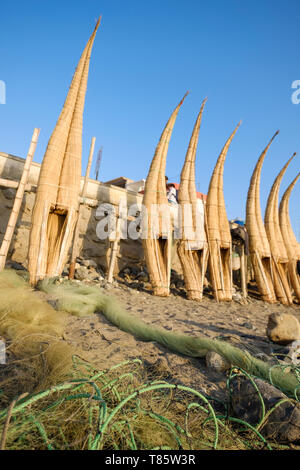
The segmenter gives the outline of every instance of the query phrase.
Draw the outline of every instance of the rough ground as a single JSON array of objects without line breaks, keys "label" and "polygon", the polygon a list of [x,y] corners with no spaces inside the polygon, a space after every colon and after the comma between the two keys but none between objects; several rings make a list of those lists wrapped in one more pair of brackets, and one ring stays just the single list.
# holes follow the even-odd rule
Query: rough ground
[{"label": "rough ground", "polygon": [[[253,354],[263,358],[265,353],[269,356],[274,353],[284,352],[284,348],[272,344],[266,336],[266,327],[269,314],[275,312],[290,312],[300,320],[300,306],[286,307],[279,304],[271,305],[250,297],[248,305],[243,305],[239,302],[217,303],[208,293],[201,303],[187,300],[181,295],[172,294],[167,298],[161,298],[153,296],[150,290],[140,288],[139,284],[130,284],[120,278],[112,284],[98,283],[108,295],[113,295],[128,312],[150,324],[194,336],[200,335],[227,340],[233,344],[248,350]],[[65,332],[64,339],[76,348],[78,353],[102,368],[107,368],[128,359],[139,358],[149,367],[149,371],[157,372],[167,379],[179,383],[195,388],[202,392],[215,397],[224,399],[226,376],[207,368],[204,359],[194,359],[175,354],[156,343],[139,341],[131,335],[120,330],[108,322],[103,315],[99,313],[85,318],[69,317]]]}]

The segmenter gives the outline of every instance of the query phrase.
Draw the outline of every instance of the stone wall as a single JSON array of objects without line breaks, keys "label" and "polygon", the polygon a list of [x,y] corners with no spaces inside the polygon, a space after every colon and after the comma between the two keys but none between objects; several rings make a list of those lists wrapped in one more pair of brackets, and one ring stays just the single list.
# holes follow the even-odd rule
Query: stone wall
[{"label": "stone wall", "polygon": [[[112,204],[117,207],[121,199],[125,199],[128,207],[133,204],[142,203],[142,198],[140,194],[110,185],[106,185],[94,180],[89,180],[86,196],[88,203],[91,199],[91,205],[85,205],[82,218],[80,222],[80,238],[81,256],[87,259],[92,259],[106,271],[111,251],[111,243],[107,240],[99,240],[96,233],[96,227],[99,220],[96,216],[97,206],[104,202]],[[32,163],[28,184],[32,186],[25,193],[15,233],[10,249],[9,258],[26,266],[32,213],[35,199],[35,192],[40,170],[40,164]],[[144,263],[144,256],[141,240],[121,240],[116,269],[116,273],[126,266],[136,266]],[[0,178],[8,179],[17,183],[20,179],[24,164],[24,159],[0,152]],[[16,189],[0,187],[0,244],[3,238],[16,193]],[[173,268],[181,273],[179,260],[174,253]],[[83,186],[83,177],[81,182]]]}]

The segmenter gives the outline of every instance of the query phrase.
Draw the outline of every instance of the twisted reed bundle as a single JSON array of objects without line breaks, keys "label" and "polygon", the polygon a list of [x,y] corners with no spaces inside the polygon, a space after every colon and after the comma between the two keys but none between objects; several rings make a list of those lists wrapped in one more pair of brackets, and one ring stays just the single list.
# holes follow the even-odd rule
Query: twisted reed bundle
[{"label": "twisted reed bundle", "polygon": [[99,19],[78,63],[66,100],[54,130],[50,138],[41,167],[32,219],[29,248],[29,264],[30,280],[33,285],[40,279],[57,275],[62,272],[72,240],[77,217],[81,175],[82,129],[83,114],[89,67],[91,53],[96,33],[100,23]]}]

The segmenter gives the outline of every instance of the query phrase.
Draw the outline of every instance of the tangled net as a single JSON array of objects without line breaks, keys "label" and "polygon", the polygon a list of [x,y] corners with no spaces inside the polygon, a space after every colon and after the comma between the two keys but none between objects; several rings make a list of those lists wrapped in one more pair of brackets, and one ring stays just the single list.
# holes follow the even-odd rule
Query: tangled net
[{"label": "tangled net", "polygon": [[[128,450],[183,449],[187,450],[208,449],[270,449],[284,447],[266,440],[261,431],[266,421],[283,400],[279,402],[270,410],[266,411],[263,398],[252,376],[260,375],[246,371],[237,365],[230,372],[227,384],[229,396],[231,381],[239,373],[250,379],[259,397],[261,406],[259,422],[254,425],[231,415],[230,404],[205,395],[194,389],[162,380],[160,376],[149,377],[139,359],[124,362],[104,371],[80,358],[61,338],[67,313],[83,312],[83,301],[89,311],[96,308],[132,333],[132,317],[122,317],[122,310],[114,301],[95,289],[80,288],[69,285],[69,290],[51,283],[47,285],[56,296],[58,308],[65,311],[57,311],[32,290],[25,281],[14,272],[2,272],[0,276],[0,332],[8,341],[9,363],[0,369],[0,449],[97,450],[107,449]],[[185,335],[165,336],[163,330],[147,328],[135,319],[138,335],[144,334],[149,341],[158,332],[162,341],[172,345],[173,349],[179,348],[188,348],[195,356],[207,349],[208,343],[190,341]],[[267,379],[272,383],[275,377],[278,389],[278,377],[288,377],[288,382],[282,382],[282,389],[297,400],[300,386],[300,369],[293,365],[286,366],[280,362],[275,366],[267,365]],[[223,342],[212,341],[219,349]],[[285,374],[287,367],[292,370]]]},{"label": "tangled net", "polygon": [[[254,426],[240,419],[230,416],[228,406],[218,401],[216,408],[212,404],[213,398],[206,396],[191,388],[158,380],[147,383],[142,382],[142,362],[138,359],[124,362],[104,371],[98,371],[74,355],[73,360],[73,379],[53,386],[36,394],[16,400],[7,408],[0,412],[0,429],[3,428],[1,441],[2,449],[95,450],[144,450],[167,449],[177,450],[220,449],[264,449],[281,448],[277,444],[271,445],[259,431],[266,419],[278,405],[277,403],[267,414],[262,404],[261,421]],[[229,377],[228,386],[236,371]],[[215,410],[223,408],[222,412]]]}]

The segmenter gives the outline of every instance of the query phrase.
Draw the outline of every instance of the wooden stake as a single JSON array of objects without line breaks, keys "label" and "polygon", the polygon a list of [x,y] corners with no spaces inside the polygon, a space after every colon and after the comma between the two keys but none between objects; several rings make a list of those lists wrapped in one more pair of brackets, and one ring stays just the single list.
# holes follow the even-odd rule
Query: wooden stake
[{"label": "wooden stake", "polygon": [[116,233],[115,239],[113,242],[111,256],[108,274],[108,282],[111,283],[113,282],[113,277],[115,264],[116,262],[118,247],[120,239],[120,235],[121,223],[122,219],[121,214],[119,214],[117,222]]},{"label": "wooden stake", "polygon": [[[79,211],[74,234],[72,250],[70,265],[69,272],[69,279],[74,279],[76,260],[78,253],[78,249],[77,244],[78,246],[79,232],[80,221],[84,205],[84,200],[83,198],[83,203],[79,207]],[[93,136],[91,143],[89,156],[88,161],[85,178],[82,193],[82,198],[85,197],[88,183],[93,156],[95,145],[96,138]]]},{"label": "wooden stake", "polygon": [[[218,254],[219,266],[219,270],[221,282],[221,287],[224,292],[225,289],[223,273],[222,261],[221,256],[221,252],[218,240],[216,240],[218,248]],[[232,270],[231,271],[232,273]]]},{"label": "wooden stake", "polygon": [[[213,289],[217,303],[219,303],[219,297],[217,288],[215,272],[215,268],[214,263],[211,263],[213,273],[210,272],[210,279]],[[205,228],[205,229],[207,233],[207,237],[208,255],[208,263],[211,256],[212,250],[211,245],[211,241],[208,235],[207,215],[206,208],[203,203],[204,212]]]},{"label": "wooden stake", "polygon": [[7,227],[1,247],[0,252],[0,272],[4,269],[6,262],[7,256],[14,232],[20,211],[25,190],[28,181],[31,164],[35,151],[37,143],[39,137],[40,129],[35,128],[33,134],[28,153],[25,162],[21,179],[19,183],[13,207],[10,216]]},{"label": "wooden stake", "polygon": [[[3,187],[15,189],[18,189],[20,181],[14,181],[2,178],[0,178],[0,186]],[[26,184],[25,188],[25,192],[35,191],[36,187],[36,185],[28,184]]]},{"label": "wooden stake", "polygon": [[241,284],[243,296],[246,300],[247,296],[247,290],[246,271],[245,258],[244,245],[241,246],[240,261],[240,266],[241,280]]},{"label": "wooden stake", "polygon": [[46,241],[47,222],[48,222],[49,207],[50,205],[48,201],[45,201],[44,204],[43,216],[42,221],[40,235],[40,245],[37,262],[37,266],[36,277],[34,281],[37,282],[39,279],[41,275],[42,271],[43,251]]}]

